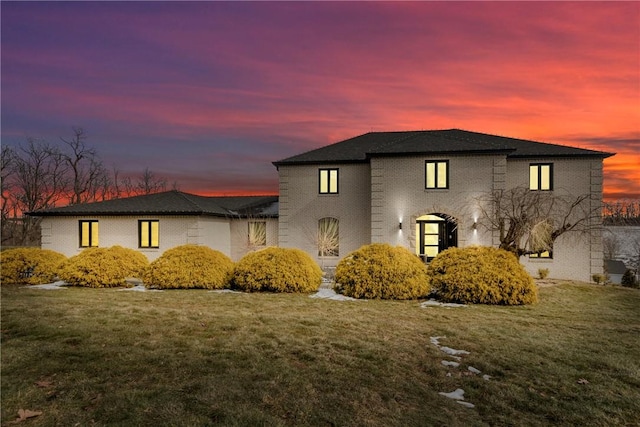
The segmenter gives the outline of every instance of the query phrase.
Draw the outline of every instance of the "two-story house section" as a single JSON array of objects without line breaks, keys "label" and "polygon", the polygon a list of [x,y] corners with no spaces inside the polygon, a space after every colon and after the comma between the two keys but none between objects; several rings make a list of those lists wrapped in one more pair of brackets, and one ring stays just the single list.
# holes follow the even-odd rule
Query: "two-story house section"
[{"label": "two-story house section", "polygon": [[[533,191],[547,192],[570,197],[588,195],[590,208],[596,212],[602,202],[602,162],[610,153],[453,129],[428,131],[372,132],[275,162],[279,175],[279,244],[284,247],[296,247],[307,251],[323,265],[335,265],[343,256],[365,244],[379,242],[405,246],[427,262],[448,247],[476,245],[499,246],[499,233],[481,224],[483,210],[490,213],[492,207],[481,204],[492,191],[521,187]],[[556,240],[552,251],[521,257],[521,261],[532,275],[541,268],[549,268],[552,277],[589,281],[592,274],[602,272],[603,263],[600,219],[594,218],[588,233],[566,233]]]}]

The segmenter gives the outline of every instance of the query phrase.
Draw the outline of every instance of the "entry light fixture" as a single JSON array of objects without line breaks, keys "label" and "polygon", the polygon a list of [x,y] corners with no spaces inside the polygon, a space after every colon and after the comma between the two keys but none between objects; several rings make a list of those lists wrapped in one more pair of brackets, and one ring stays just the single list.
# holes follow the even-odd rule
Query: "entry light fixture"
[{"label": "entry light fixture", "polygon": [[402,230],[402,221],[400,221],[399,224],[399,230]]}]

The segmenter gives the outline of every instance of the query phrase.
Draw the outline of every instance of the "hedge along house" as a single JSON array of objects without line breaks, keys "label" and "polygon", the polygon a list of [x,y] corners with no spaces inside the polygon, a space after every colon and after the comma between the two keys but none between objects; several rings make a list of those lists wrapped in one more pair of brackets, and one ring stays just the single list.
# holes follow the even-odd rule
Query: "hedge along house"
[{"label": "hedge along house", "polygon": [[278,244],[278,196],[211,197],[199,196],[177,191],[168,192],[41,210],[29,214],[41,218],[42,248],[54,250],[70,257],[89,247],[106,247],[117,245],[142,251],[152,262],[166,250],[184,244],[204,245],[220,251],[236,261],[249,251]]},{"label": "hedge along house", "polygon": [[[482,197],[495,191],[518,188],[568,197],[587,196],[586,203],[591,211],[597,212],[602,205],[603,159],[612,155],[608,153],[453,129],[434,131],[372,132],[275,162],[279,175],[279,244],[284,247],[298,247],[308,252],[324,265],[335,265],[340,258],[364,244],[383,242],[407,247],[427,262],[447,247],[477,245],[499,246],[499,232],[481,224],[483,211],[491,213],[492,207],[481,203]],[[565,233],[554,242],[552,251],[521,257],[520,261],[533,276],[541,268],[549,268],[551,277],[590,281],[591,274],[603,272],[602,226],[600,217],[590,218],[587,233]]]}]

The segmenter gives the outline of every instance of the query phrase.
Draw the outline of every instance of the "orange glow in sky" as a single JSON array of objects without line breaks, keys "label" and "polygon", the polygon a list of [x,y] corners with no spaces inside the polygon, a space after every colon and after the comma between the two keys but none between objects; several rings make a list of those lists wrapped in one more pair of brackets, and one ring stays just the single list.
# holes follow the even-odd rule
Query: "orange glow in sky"
[{"label": "orange glow in sky", "polygon": [[57,2],[2,2],[2,144],[19,144],[29,136],[54,141],[69,135],[73,126],[82,126],[106,164],[117,166],[123,174],[137,174],[146,167],[180,185],[180,190],[203,194],[274,194],[278,191],[276,170],[270,162],[370,131],[455,128],[618,153],[605,161],[605,199],[640,198],[640,2]]}]

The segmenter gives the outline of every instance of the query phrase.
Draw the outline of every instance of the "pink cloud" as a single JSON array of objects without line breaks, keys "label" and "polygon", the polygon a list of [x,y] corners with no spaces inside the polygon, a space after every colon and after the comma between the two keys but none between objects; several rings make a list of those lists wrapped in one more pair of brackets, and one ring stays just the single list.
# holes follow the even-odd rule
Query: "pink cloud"
[{"label": "pink cloud", "polygon": [[[633,144],[621,145],[617,135],[639,135],[640,39],[638,3],[417,2],[203,3],[165,3],[3,4],[3,137],[32,131],[40,122],[65,127],[91,124],[100,133],[111,137],[106,153],[122,153],[121,144],[154,153],[146,156],[157,166],[197,186],[206,185],[221,189],[242,181],[225,179],[233,172],[216,173],[217,164],[267,165],[274,160],[372,130],[459,128],[531,139],[572,144],[620,152],[606,163],[607,193],[640,193]],[[253,141],[229,151],[227,158],[204,161],[206,151],[224,152],[229,140]],[[29,33],[12,32],[11,22],[23,22]],[[271,183],[274,171],[260,168]],[[134,164],[126,157],[121,164]]]}]

